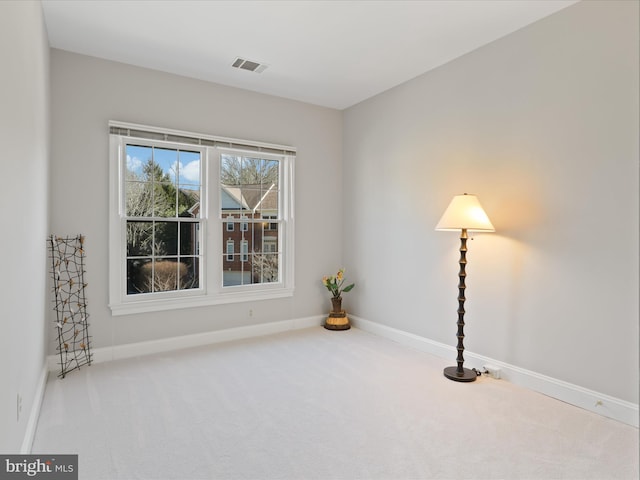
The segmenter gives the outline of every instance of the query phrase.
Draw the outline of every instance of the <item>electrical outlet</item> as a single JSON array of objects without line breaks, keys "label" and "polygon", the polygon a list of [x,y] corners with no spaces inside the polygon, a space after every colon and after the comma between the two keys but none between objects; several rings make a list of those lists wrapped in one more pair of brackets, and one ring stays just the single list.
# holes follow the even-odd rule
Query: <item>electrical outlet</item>
[{"label": "electrical outlet", "polygon": [[253,317],[253,309],[249,309],[248,315],[249,313],[249,317]]},{"label": "electrical outlet", "polygon": [[489,376],[495,379],[500,379],[501,377],[501,369],[492,365],[484,365],[483,368],[483,373],[485,373]]}]

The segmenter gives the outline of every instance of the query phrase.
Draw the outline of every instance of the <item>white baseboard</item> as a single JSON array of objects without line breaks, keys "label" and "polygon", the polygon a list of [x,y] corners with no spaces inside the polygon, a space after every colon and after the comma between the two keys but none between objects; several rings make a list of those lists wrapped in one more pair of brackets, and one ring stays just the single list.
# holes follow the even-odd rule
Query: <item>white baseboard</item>
[{"label": "white baseboard", "polygon": [[[639,424],[639,405],[569,383],[512,365],[465,350],[465,367],[481,369],[483,365],[490,364],[501,369],[501,378],[515,384],[538,392],[576,406],[638,428]],[[350,315],[351,322],[355,327],[412,347],[439,357],[455,359],[457,354],[455,347],[447,345],[416,335]]]},{"label": "white baseboard", "polygon": [[[92,349],[92,363],[98,363],[171,351],[201,346],[223,342],[266,335],[316,326],[320,326],[324,322],[325,316],[315,316],[303,318],[259,324],[169,338]],[[57,355],[51,355],[47,358],[49,371],[54,372],[59,369],[59,359]]]},{"label": "white baseboard", "polygon": [[[465,362],[468,367],[480,369],[483,365],[490,364],[500,368],[503,379],[579,407],[638,428],[639,424],[639,405],[566,382],[471,352],[465,350]],[[326,316],[309,317],[247,326],[151,341],[92,349],[93,362],[97,363],[146,355],[271,334],[322,325]],[[410,333],[363,319],[349,314],[350,321],[355,327],[442,358],[455,358],[456,350],[453,346],[444,344]],[[22,450],[26,454],[25,448],[30,450],[46,382],[46,370],[38,387],[37,398],[34,402]],[[59,365],[57,355],[52,355],[47,358],[49,371],[55,372]]]},{"label": "white baseboard", "polygon": [[46,362],[42,368],[41,374],[39,378],[31,408],[23,441],[20,450],[20,454],[30,454],[37,427],[38,420],[44,395],[48,376],[48,366]]}]

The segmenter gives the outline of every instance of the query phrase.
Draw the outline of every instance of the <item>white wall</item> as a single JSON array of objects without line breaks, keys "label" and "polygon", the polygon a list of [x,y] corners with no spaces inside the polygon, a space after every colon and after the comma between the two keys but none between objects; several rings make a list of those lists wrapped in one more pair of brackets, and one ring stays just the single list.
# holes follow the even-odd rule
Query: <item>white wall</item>
[{"label": "white wall", "polygon": [[[316,315],[329,310],[329,298],[321,282],[322,275],[339,266],[342,234],[340,213],[341,194],[341,112],[141,68],[53,49],[51,55],[52,125],[52,203],[51,230],[60,235],[81,233],[86,234],[88,305],[94,347],[103,347]],[[108,225],[108,135],[107,123],[110,119],[243,139],[290,145],[298,148],[295,172],[296,213],[295,268],[296,288],[294,297],[247,304],[236,304],[135,315],[112,317],[107,305],[108,285],[107,243]]]},{"label": "white wall", "polygon": [[[0,5],[0,63],[2,70],[0,77],[0,144],[2,148],[2,186],[0,190],[0,210],[4,224],[0,238],[0,248],[4,255],[2,262],[0,281],[0,366],[0,453],[18,453],[21,448],[34,398],[41,384],[45,357],[45,310],[49,309],[46,288],[47,268],[46,239],[48,232],[48,199],[49,51],[40,2],[26,1],[22,2],[2,1]],[[22,413],[18,422],[17,411],[17,395],[23,396]]]},{"label": "white wall", "polygon": [[345,111],[344,120],[344,259],[358,286],[351,294],[351,310],[359,317],[455,346],[459,238],[455,233],[435,232],[434,227],[454,194],[476,193],[498,231],[494,234],[479,234],[468,244],[466,346],[469,351],[638,404],[638,233],[639,229],[638,138],[638,2],[587,1],[575,5]]}]

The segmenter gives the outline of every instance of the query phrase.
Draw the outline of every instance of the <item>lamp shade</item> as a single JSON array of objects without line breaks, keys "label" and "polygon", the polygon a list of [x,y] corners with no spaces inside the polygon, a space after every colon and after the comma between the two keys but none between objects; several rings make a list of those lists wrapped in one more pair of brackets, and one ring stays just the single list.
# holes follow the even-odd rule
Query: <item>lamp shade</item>
[{"label": "lamp shade", "polygon": [[481,231],[492,232],[496,231],[475,195],[466,194],[461,195],[456,195],[452,200],[437,225],[435,230],[444,231],[456,231],[464,229],[475,231]]}]

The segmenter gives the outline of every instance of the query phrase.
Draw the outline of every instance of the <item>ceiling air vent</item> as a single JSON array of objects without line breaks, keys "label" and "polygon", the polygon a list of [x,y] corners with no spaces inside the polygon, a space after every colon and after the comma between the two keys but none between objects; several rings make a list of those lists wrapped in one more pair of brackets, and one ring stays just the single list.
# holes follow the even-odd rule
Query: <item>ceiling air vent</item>
[{"label": "ceiling air vent", "polygon": [[262,73],[267,67],[267,65],[262,64],[252,61],[238,57],[237,57],[232,65],[233,67],[249,71],[258,73]]}]

